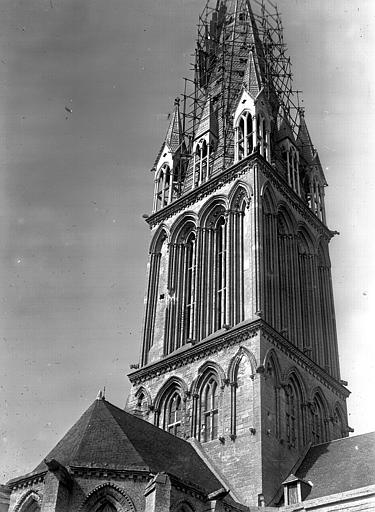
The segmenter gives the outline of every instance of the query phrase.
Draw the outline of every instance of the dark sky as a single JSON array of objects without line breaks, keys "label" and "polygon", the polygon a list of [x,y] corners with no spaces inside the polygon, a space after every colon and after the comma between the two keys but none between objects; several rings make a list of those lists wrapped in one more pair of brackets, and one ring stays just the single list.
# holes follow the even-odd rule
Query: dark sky
[{"label": "dark sky", "polygon": [[[204,5],[202,0],[0,0],[0,341],[1,359],[0,404],[0,482],[31,470],[93,401],[99,388],[106,386],[108,400],[123,407],[129,387],[126,377],[130,364],[138,359],[143,310],[149,230],[141,216],[151,208],[153,179],[150,169],[168,126],[167,116],[176,95],[182,91],[182,77],[188,75],[198,15]],[[375,355],[371,332],[375,287],[374,205],[375,107],[374,92],[375,9],[373,0],[280,0],[278,4],[284,21],[286,39],[293,62],[295,86],[303,90],[307,122],[330,185],[326,194],[328,224],[342,233],[332,241],[331,250],[342,372],[353,394],[349,401],[350,423],[358,433],[375,429],[375,417],[368,412],[375,386]]]}]

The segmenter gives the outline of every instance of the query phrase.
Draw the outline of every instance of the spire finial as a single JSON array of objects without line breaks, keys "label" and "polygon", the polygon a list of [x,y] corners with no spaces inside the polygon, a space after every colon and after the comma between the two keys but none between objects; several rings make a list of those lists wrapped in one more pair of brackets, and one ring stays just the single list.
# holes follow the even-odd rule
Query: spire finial
[{"label": "spire finial", "polygon": [[174,102],[174,106],[179,106],[180,104],[180,98],[176,97],[178,98],[175,98]]},{"label": "spire finial", "polygon": [[98,392],[96,399],[97,400],[105,400],[105,386],[104,386],[102,391],[101,388]]}]

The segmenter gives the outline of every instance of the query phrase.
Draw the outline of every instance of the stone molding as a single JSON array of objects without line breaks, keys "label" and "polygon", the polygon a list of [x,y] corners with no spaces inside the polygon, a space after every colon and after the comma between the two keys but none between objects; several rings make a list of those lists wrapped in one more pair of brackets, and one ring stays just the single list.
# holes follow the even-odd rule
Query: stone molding
[{"label": "stone molding", "polygon": [[128,375],[130,382],[134,385],[138,385],[146,381],[177,369],[202,359],[206,359],[220,350],[226,347],[242,343],[245,341],[258,335],[262,335],[271,343],[311,375],[341,398],[347,398],[350,393],[342,384],[320,367],[304,353],[289,341],[276,331],[262,319],[258,319],[239,326],[223,333],[219,332],[215,337],[199,343],[193,346],[184,352],[170,355],[161,360],[133,372]]}]

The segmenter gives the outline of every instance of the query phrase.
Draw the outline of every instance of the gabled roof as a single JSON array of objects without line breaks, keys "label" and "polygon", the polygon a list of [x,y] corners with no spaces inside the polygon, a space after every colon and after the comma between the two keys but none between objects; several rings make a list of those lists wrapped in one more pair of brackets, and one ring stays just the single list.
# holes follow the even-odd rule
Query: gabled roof
[{"label": "gabled roof", "polygon": [[312,143],[310,135],[307,128],[303,113],[301,111],[300,116],[300,121],[298,134],[297,139],[297,144],[299,148],[301,154],[308,164],[312,163],[314,159],[316,152]]},{"label": "gabled roof", "polygon": [[[99,468],[135,471],[145,471],[155,474],[159,472],[165,472],[176,477],[183,482],[188,483],[209,493],[218,490],[222,485],[188,442],[172,435],[145,421],[132,415],[102,399],[97,399],[87,410],[56,446],[51,451],[45,459],[55,459],[64,466]],[[29,476],[48,470],[46,464],[42,461]]]},{"label": "gabled roof", "polygon": [[169,127],[164,141],[168,146],[172,153],[174,153],[179,149],[182,142],[182,128],[180,115],[179,108],[179,99],[175,99],[174,110],[171,118]]},{"label": "gabled roof", "polygon": [[171,117],[169,126],[164,140],[159,151],[155,161],[154,166],[157,165],[161,155],[166,145],[173,155],[181,148],[183,141],[183,133],[180,113],[179,106],[180,101],[177,97],[175,100],[173,113]]},{"label": "gabled roof", "polygon": [[295,474],[299,478],[312,483],[312,488],[306,499],[312,499],[346,491],[352,490],[371,485],[375,485],[375,432],[341,439],[318,445],[311,447],[303,461]]},{"label": "gabled roof", "polygon": [[254,100],[258,95],[262,88],[261,74],[260,72],[259,63],[255,52],[255,48],[253,46],[250,51],[245,71],[244,80],[244,86],[252,97]]}]

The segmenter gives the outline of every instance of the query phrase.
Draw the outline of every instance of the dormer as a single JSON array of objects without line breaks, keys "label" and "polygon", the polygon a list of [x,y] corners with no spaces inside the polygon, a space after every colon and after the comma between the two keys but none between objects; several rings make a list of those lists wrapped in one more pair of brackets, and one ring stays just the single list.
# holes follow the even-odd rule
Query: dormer
[{"label": "dormer", "polygon": [[155,173],[154,186],[154,191],[153,212],[157,211],[171,203],[177,196],[179,192],[181,177],[181,153],[183,149],[183,134],[179,109],[179,99],[176,99],[174,110],[165,139],[154,165],[153,169]]},{"label": "dormer", "polygon": [[284,505],[295,505],[304,501],[310,492],[311,492],[312,484],[302,479],[297,477],[293,473],[283,482],[284,492]]},{"label": "dormer", "polygon": [[255,49],[253,47],[249,53],[243,85],[234,115],[235,149],[235,163],[247,157],[256,151],[269,162],[271,157],[270,150],[270,115],[263,89],[259,67],[255,53]]},{"label": "dormer", "polygon": [[289,186],[301,197],[300,170],[300,157],[296,141],[291,127],[285,112],[280,108],[277,119],[277,126],[276,141],[280,149],[282,159],[286,174],[286,178]]},{"label": "dormer", "polygon": [[193,144],[193,188],[205,182],[209,179],[211,172],[210,166],[211,156],[217,144],[218,136],[218,125],[216,115],[213,109],[212,101],[210,96],[208,96],[206,101],[194,139]]}]

